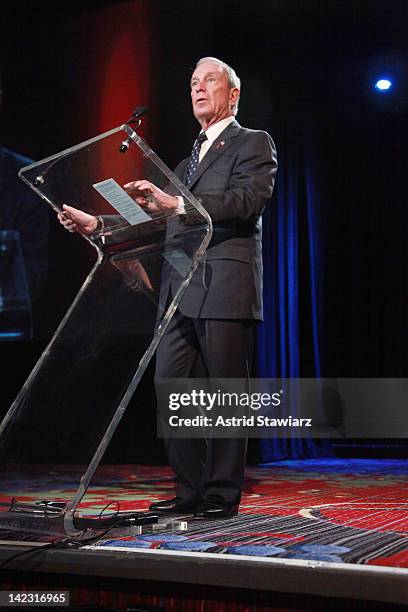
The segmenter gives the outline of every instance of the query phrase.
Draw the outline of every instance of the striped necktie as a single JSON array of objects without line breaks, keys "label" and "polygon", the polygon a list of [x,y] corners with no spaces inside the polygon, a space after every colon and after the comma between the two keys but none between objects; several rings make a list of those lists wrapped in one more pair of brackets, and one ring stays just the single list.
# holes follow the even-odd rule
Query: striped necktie
[{"label": "striped necktie", "polygon": [[201,132],[196,139],[192,150],[190,159],[187,167],[185,183],[187,187],[190,183],[197,169],[199,162],[199,155],[201,148],[202,144],[207,138],[205,132]]}]

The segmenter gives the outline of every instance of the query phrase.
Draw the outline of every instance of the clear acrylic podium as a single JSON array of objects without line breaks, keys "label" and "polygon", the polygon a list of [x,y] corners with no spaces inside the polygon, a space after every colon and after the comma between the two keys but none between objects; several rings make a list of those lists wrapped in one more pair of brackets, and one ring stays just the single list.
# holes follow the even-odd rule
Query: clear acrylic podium
[{"label": "clear acrylic podium", "polygon": [[[130,126],[126,124],[21,170],[20,177],[58,213],[66,203],[104,219],[104,229],[85,239],[97,250],[97,261],[48,345],[0,426],[0,529],[43,534],[78,534],[78,508],[112,437],[181,298],[211,239],[211,221],[203,207]],[[185,214],[147,213],[121,189],[126,182],[145,178],[173,195],[180,195],[184,200]],[[189,223],[189,215],[193,212],[194,222]]]}]

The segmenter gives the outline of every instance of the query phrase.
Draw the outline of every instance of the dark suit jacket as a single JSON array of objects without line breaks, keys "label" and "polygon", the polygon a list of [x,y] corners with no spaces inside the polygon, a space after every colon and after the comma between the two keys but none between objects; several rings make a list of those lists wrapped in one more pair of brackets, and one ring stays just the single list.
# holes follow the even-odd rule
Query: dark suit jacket
[{"label": "dark suit jacket", "polygon": [[[235,120],[220,134],[202,160],[188,188],[208,212],[213,222],[213,235],[209,246],[179,304],[179,309],[184,315],[194,318],[236,319],[261,320],[263,316],[262,301],[262,236],[261,215],[272,194],[277,167],[276,150],[273,141],[267,133],[243,128]],[[170,293],[175,294],[182,279],[175,268],[166,260],[163,265],[159,304],[159,318],[164,314]],[[167,223],[162,223],[163,241],[190,229],[189,225],[203,222],[202,214],[187,208],[186,215],[174,215]],[[158,231],[159,224],[134,226],[129,232],[124,231],[105,240],[108,246],[128,240],[138,240],[140,247],[145,233],[148,243],[151,231]],[[175,173],[183,183],[189,158],[185,158],[175,169]],[[120,217],[106,216],[106,225],[119,226],[124,223]],[[180,235],[180,246],[183,250],[183,235]],[[166,189],[169,193],[174,192],[170,184]]]},{"label": "dark suit jacket", "polygon": [[[277,167],[276,151],[273,141],[267,133],[243,128],[235,120],[219,136],[201,161],[188,189],[201,201],[213,221],[213,238],[178,307],[184,315],[197,318],[238,319],[262,319],[262,236],[261,215],[272,194]],[[184,180],[189,157],[176,167],[175,173],[180,179]],[[168,293],[169,287],[164,280],[162,296]],[[176,278],[173,271],[172,281],[173,291],[176,287]]]}]

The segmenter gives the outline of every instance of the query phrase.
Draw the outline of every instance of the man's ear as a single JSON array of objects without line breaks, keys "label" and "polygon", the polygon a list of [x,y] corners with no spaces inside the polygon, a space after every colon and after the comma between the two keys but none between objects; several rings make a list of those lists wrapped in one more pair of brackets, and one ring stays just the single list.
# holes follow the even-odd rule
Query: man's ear
[{"label": "man's ear", "polygon": [[231,89],[230,94],[230,106],[234,106],[239,98],[240,92],[240,90],[236,87],[235,87]]}]

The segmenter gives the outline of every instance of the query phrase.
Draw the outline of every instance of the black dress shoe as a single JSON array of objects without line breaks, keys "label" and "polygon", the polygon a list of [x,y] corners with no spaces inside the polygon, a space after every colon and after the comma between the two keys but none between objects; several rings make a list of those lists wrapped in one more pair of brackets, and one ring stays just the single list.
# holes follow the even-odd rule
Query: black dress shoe
[{"label": "black dress shoe", "polygon": [[200,518],[212,519],[221,518],[229,518],[238,514],[239,502],[228,503],[221,497],[217,495],[210,495],[201,502],[199,506],[195,509],[194,516]]},{"label": "black dress shoe", "polygon": [[169,513],[191,513],[195,511],[200,502],[194,499],[183,500],[178,497],[175,497],[170,499],[153,503],[149,506],[149,510],[154,512]]}]

